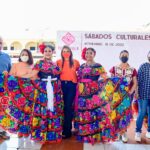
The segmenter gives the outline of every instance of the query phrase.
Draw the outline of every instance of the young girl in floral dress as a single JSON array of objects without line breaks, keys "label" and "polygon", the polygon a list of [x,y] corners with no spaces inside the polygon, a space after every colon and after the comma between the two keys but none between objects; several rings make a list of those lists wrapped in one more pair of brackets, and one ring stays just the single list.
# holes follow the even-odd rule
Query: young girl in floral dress
[{"label": "young girl in floral dress", "polygon": [[42,44],[41,46],[40,44],[40,49],[44,57],[44,58],[36,63],[33,69],[34,70],[31,76],[37,74],[40,79],[41,80],[45,82],[46,84],[42,82],[38,82],[38,80],[33,81],[33,85],[38,89],[42,91],[42,90],[46,90],[44,91],[47,92],[47,96],[41,93],[35,94],[36,99],[35,102],[33,110],[32,127],[31,135],[32,139],[41,141],[52,142],[60,142],[62,138],[62,131],[63,111],[63,103],[60,78],[60,74],[61,72],[58,66],[53,62],[52,61],[52,56],[54,49],[54,47],[50,45],[46,45]]}]

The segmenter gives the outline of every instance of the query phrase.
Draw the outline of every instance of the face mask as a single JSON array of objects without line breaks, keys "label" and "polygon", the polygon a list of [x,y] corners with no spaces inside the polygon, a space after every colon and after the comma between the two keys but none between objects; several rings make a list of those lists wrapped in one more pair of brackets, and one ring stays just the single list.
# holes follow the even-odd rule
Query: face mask
[{"label": "face mask", "polygon": [[64,58],[69,58],[70,57],[70,53],[64,53],[62,54]]},{"label": "face mask", "polygon": [[125,63],[128,61],[128,57],[127,56],[123,56],[122,58],[121,56],[121,60],[124,64]]},{"label": "face mask", "polygon": [[27,56],[21,56],[20,58],[22,62],[27,62],[29,59],[29,57]]}]

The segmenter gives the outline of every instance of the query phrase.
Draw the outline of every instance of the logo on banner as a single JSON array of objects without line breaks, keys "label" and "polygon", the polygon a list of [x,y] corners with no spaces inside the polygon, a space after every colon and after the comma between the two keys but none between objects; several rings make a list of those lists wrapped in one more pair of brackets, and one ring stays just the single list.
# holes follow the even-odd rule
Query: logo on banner
[{"label": "logo on banner", "polygon": [[68,32],[67,34],[62,37],[62,40],[65,44],[70,45],[75,41],[75,37],[70,33]]}]

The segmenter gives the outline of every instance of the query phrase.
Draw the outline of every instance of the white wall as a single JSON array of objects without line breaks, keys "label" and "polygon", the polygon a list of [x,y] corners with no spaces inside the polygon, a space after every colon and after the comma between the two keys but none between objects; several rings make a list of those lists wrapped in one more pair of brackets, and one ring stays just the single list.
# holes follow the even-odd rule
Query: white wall
[{"label": "white wall", "polygon": [[[150,49],[150,33],[129,32],[85,32],[59,31],[57,34],[57,44],[56,59],[60,58],[60,53],[62,46],[67,44],[68,45],[73,49],[74,58],[78,59],[82,64],[84,62],[81,58],[81,50],[85,47],[93,47],[96,51],[97,55],[96,53],[95,61],[102,64],[108,72],[112,66],[116,65],[120,63],[119,56],[120,52],[125,49],[129,51],[129,64],[137,69],[138,69],[141,64],[147,61],[147,54]],[[69,44],[64,40],[63,39],[65,36],[68,41],[70,40],[71,41]],[[107,46],[105,45],[108,44]]]}]

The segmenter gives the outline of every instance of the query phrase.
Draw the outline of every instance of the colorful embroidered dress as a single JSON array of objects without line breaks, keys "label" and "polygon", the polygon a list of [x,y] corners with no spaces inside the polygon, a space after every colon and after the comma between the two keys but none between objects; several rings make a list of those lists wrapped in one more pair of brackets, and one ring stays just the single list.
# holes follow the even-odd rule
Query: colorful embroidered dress
[{"label": "colorful embroidered dress", "polygon": [[102,80],[98,81],[99,77],[105,72],[104,68],[99,64],[95,64],[91,66],[87,66],[86,64],[81,65],[79,69],[78,75],[79,77],[77,98],[76,103],[77,107],[75,121],[75,127],[78,132],[77,139],[78,140],[84,142],[92,143],[93,144],[97,142],[104,142],[113,141],[117,138],[117,134],[125,130],[128,125],[129,124],[123,121],[127,119],[130,123],[130,114],[126,116],[127,113],[124,112],[128,111],[128,110],[130,102],[129,96],[127,94],[128,86],[128,82],[127,84],[126,79],[114,78],[108,79],[105,81]]},{"label": "colorful embroidered dress", "polygon": [[[137,77],[137,73],[136,69],[130,66],[127,67],[129,68],[123,69],[119,66],[114,66],[110,71],[110,72],[114,77],[125,78],[129,86],[129,87],[128,91],[129,90],[132,88],[133,84],[133,77]],[[132,118],[132,115],[133,111],[132,113],[132,108],[131,106],[134,95],[134,93],[128,97],[130,97],[130,98],[128,111],[125,111],[124,113],[125,115],[124,124],[128,124],[129,126],[130,122],[131,118]],[[129,117],[130,119],[127,118]],[[124,131],[126,131],[125,129]]]},{"label": "colorful embroidered dress", "polygon": [[0,126],[7,130],[11,131],[9,132],[14,132],[24,136],[29,136],[29,135],[31,131],[31,116],[33,104],[33,94],[34,88],[29,79],[24,79],[16,78],[13,76],[5,76],[2,74],[0,74],[0,109],[1,107],[0,116]]},{"label": "colorful embroidered dress", "polygon": [[[78,132],[77,140],[86,142],[90,142],[92,143],[110,140],[115,137],[114,132],[111,132],[113,129],[109,115],[111,112],[110,104],[107,102],[101,100],[99,94],[99,93],[101,89],[99,87],[98,80],[101,74],[105,73],[105,71],[103,67],[99,64],[95,64],[91,66],[86,66],[88,65],[84,64],[80,66],[78,74],[79,79],[78,88],[79,95],[78,98],[78,103],[76,115],[75,119],[76,123],[76,124],[75,128],[79,131]],[[103,85],[104,84],[100,85],[103,86]]]},{"label": "colorful embroidered dress", "polygon": [[47,78],[49,75],[57,80],[52,81],[52,85],[54,93],[54,111],[47,110],[47,105],[48,101],[46,89],[47,81],[38,80],[32,81],[29,79],[16,78],[12,76],[4,77],[4,75],[0,75],[0,94],[1,96],[0,101],[3,102],[1,106],[2,110],[0,116],[0,125],[6,129],[12,132],[19,132],[24,135],[25,134],[31,134],[31,139],[42,142],[57,142],[61,141],[62,135],[63,108],[63,104],[61,87],[61,83],[59,79],[60,70],[54,63],[50,62],[48,63],[43,60],[37,62],[34,68],[39,71],[39,75],[40,79]]},{"label": "colorful embroidered dress", "polygon": [[[35,64],[34,69],[39,71],[38,76],[41,78],[39,79],[44,79],[51,75],[52,80],[53,78],[57,78],[57,80],[52,81],[52,84],[54,92],[54,111],[47,110],[47,97],[45,94],[39,93],[37,97],[35,102],[34,109],[32,127],[32,138],[34,139],[47,141],[51,142],[52,141],[61,141],[62,130],[63,112],[63,100],[61,87],[60,76],[60,70],[58,66],[52,62],[47,62],[43,60],[40,61]],[[36,79],[33,83],[36,88],[46,93],[46,86],[42,83],[44,82],[36,82]]]},{"label": "colorful embroidered dress", "polygon": [[135,68],[129,66],[128,68],[124,69],[123,69],[119,66],[115,66],[111,68],[113,69],[110,70],[110,72],[113,76],[123,78],[123,77],[126,78],[127,81],[130,86],[130,89],[132,87],[133,83],[132,79],[133,81],[133,77],[137,76],[137,72]]}]

